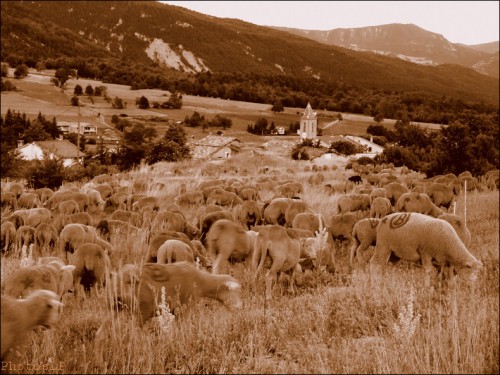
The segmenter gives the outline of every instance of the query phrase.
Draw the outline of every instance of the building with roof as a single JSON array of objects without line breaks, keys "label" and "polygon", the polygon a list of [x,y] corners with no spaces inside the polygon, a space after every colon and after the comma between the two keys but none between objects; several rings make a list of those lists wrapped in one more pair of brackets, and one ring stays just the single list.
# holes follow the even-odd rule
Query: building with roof
[{"label": "building with roof", "polygon": [[70,166],[77,162],[78,159],[81,164],[85,155],[82,151],[78,151],[77,147],[69,141],[57,139],[58,140],[42,141],[35,141],[24,145],[20,145],[17,149],[19,153],[19,157],[25,160],[43,160],[44,154],[51,158],[61,158],[65,167]]},{"label": "building with roof", "polygon": [[305,110],[302,115],[300,122],[300,127],[297,132],[301,138],[314,139],[317,137],[317,113],[312,110],[310,103],[308,103]]},{"label": "building with roof", "polygon": [[[78,133],[78,122],[62,121],[58,121],[57,127],[63,134],[74,133]],[[93,135],[97,134],[97,126],[86,122],[80,122],[80,135]]]},{"label": "building with roof", "polygon": [[200,160],[213,159],[230,159],[234,154],[239,152],[243,143],[238,139],[234,137],[218,136],[210,135],[197,141],[190,142],[190,146],[192,158]]}]

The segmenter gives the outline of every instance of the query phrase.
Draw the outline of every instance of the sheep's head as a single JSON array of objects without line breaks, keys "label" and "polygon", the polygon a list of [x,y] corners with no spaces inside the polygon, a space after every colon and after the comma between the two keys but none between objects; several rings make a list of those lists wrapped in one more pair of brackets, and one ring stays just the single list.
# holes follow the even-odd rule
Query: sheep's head
[{"label": "sheep's head", "polygon": [[31,307],[31,314],[37,317],[36,323],[46,327],[50,327],[55,324],[56,324],[59,318],[59,314],[60,308],[64,305],[59,300],[57,294],[48,290],[41,289],[33,292],[27,296],[26,301]]}]

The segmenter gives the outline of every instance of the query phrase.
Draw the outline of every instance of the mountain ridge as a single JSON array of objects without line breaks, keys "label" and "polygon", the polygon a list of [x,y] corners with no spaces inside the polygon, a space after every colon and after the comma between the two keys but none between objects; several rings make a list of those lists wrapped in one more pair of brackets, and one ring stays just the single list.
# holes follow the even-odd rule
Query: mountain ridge
[{"label": "mountain ridge", "polygon": [[205,71],[250,74],[283,75],[308,78],[314,80],[328,80],[360,87],[402,91],[424,91],[437,95],[449,95],[468,100],[472,99],[494,103],[498,103],[498,81],[469,69],[460,69],[460,77],[456,77],[457,68],[449,65],[440,67],[416,65],[391,56],[384,56],[367,51],[354,51],[343,47],[331,46],[280,30],[256,25],[236,19],[212,17],[177,6],[153,2],[116,1],[96,2],[36,2],[20,3],[2,2],[2,60],[16,54],[30,55],[34,59],[47,59],[67,56],[78,57],[108,57],[146,64],[152,61],[173,71],[195,74]]}]

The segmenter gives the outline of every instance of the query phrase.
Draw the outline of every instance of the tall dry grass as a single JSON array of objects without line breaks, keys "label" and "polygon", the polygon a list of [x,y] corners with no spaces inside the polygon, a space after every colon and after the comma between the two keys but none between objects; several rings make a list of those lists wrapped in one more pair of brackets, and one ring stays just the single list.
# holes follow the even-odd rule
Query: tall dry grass
[{"label": "tall dry grass", "polygon": [[[417,265],[403,262],[395,266],[388,266],[383,282],[376,288],[370,286],[368,269],[364,266],[349,272],[347,255],[342,253],[336,258],[337,272],[333,274],[318,269],[307,275],[294,296],[287,293],[286,279],[277,284],[270,302],[264,301],[264,283],[255,284],[252,273],[239,264],[233,266],[234,276],[243,283],[244,310],[230,311],[212,300],[202,300],[188,313],[172,318],[165,312],[140,329],[134,316],[126,312],[115,313],[111,307],[113,289],[95,291],[87,298],[67,296],[59,325],[49,330],[36,329],[21,356],[21,363],[51,364],[52,368],[61,368],[66,373],[499,373],[499,192],[469,192],[467,196],[467,223],[472,235],[470,251],[484,263],[484,271],[474,287],[460,282],[453,288],[435,279],[431,290],[425,288],[423,270]],[[184,176],[176,176],[157,169],[139,171],[132,177],[154,187],[147,192],[162,199],[162,206],[170,204],[181,182],[193,189],[203,176],[188,171],[194,165],[184,165]],[[145,260],[146,236],[122,236],[113,240],[116,254],[112,264],[140,263]],[[335,211],[336,196],[325,193],[321,188],[305,184],[303,198],[314,210],[329,219]],[[7,275],[20,265],[20,259],[5,256],[2,260],[2,275]],[[96,351],[95,334],[105,321],[104,327],[100,349]],[[461,195],[457,204],[457,213],[462,214],[466,205]],[[306,181],[301,169],[296,172],[295,180]],[[344,175],[336,170],[328,179],[341,179]],[[195,208],[188,208],[186,216],[193,217]],[[31,373],[55,372],[33,368]]]}]

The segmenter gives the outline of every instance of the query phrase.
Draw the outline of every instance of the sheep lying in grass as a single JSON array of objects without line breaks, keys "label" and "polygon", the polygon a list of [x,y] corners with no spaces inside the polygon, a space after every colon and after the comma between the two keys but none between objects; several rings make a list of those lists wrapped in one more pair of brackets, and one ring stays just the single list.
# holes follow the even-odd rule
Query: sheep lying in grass
[{"label": "sheep lying in grass", "polygon": [[18,269],[7,278],[4,289],[5,294],[15,297],[22,297],[24,298],[34,290],[45,289],[50,290],[56,294],[61,301],[66,291],[73,291],[73,271],[76,266],[70,265],[65,265],[61,259],[53,257],[48,257],[46,261],[41,257],[37,265]]},{"label": "sheep lying in grass", "polygon": [[377,237],[377,227],[381,219],[371,218],[366,218],[357,222],[354,226],[352,233],[353,243],[351,247],[350,256],[350,265],[352,266],[355,259],[363,255],[369,246],[375,246]]},{"label": "sheep lying in grass", "polygon": [[130,265],[125,266],[118,275],[117,298],[118,305],[124,307],[133,306],[137,303],[139,310],[140,317],[139,321],[141,325],[154,316],[157,305],[161,302],[161,288],[165,288],[167,304],[174,314],[179,307],[195,303],[199,298],[208,298],[217,300],[229,308],[242,308],[241,291],[241,284],[234,278],[228,275],[216,275],[196,268],[194,264],[186,262],[178,262],[169,264],[162,264],[146,263],[141,267]]},{"label": "sheep lying in grass", "polygon": [[426,273],[426,287],[430,286],[430,275],[433,269],[432,264],[433,259],[442,269],[447,266],[454,267],[461,276],[468,278],[473,284],[483,266],[467,249],[452,226],[446,221],[418,213],[396,213],[387,216],[379,223],[377,231],[377,245],[373,256],[370,261],[370,270],[372,275],[376,273],[383,264],[387,263],[392,252],[399,258],[415,262],[421,261]]},{"label": "sheep lying in grass", "polygon": [[22,344],[27,333],[37,326],[41,325],[49,327],[57,323],[59,315],[59,308],[63,305],[58,301],[58,297],[54,292],[47,290],[37,290],[32,293],[25,299],[17,299],[8,295],[1,295],[1,357],[2,363],[9,360],[11,349],[18,345]]}]

